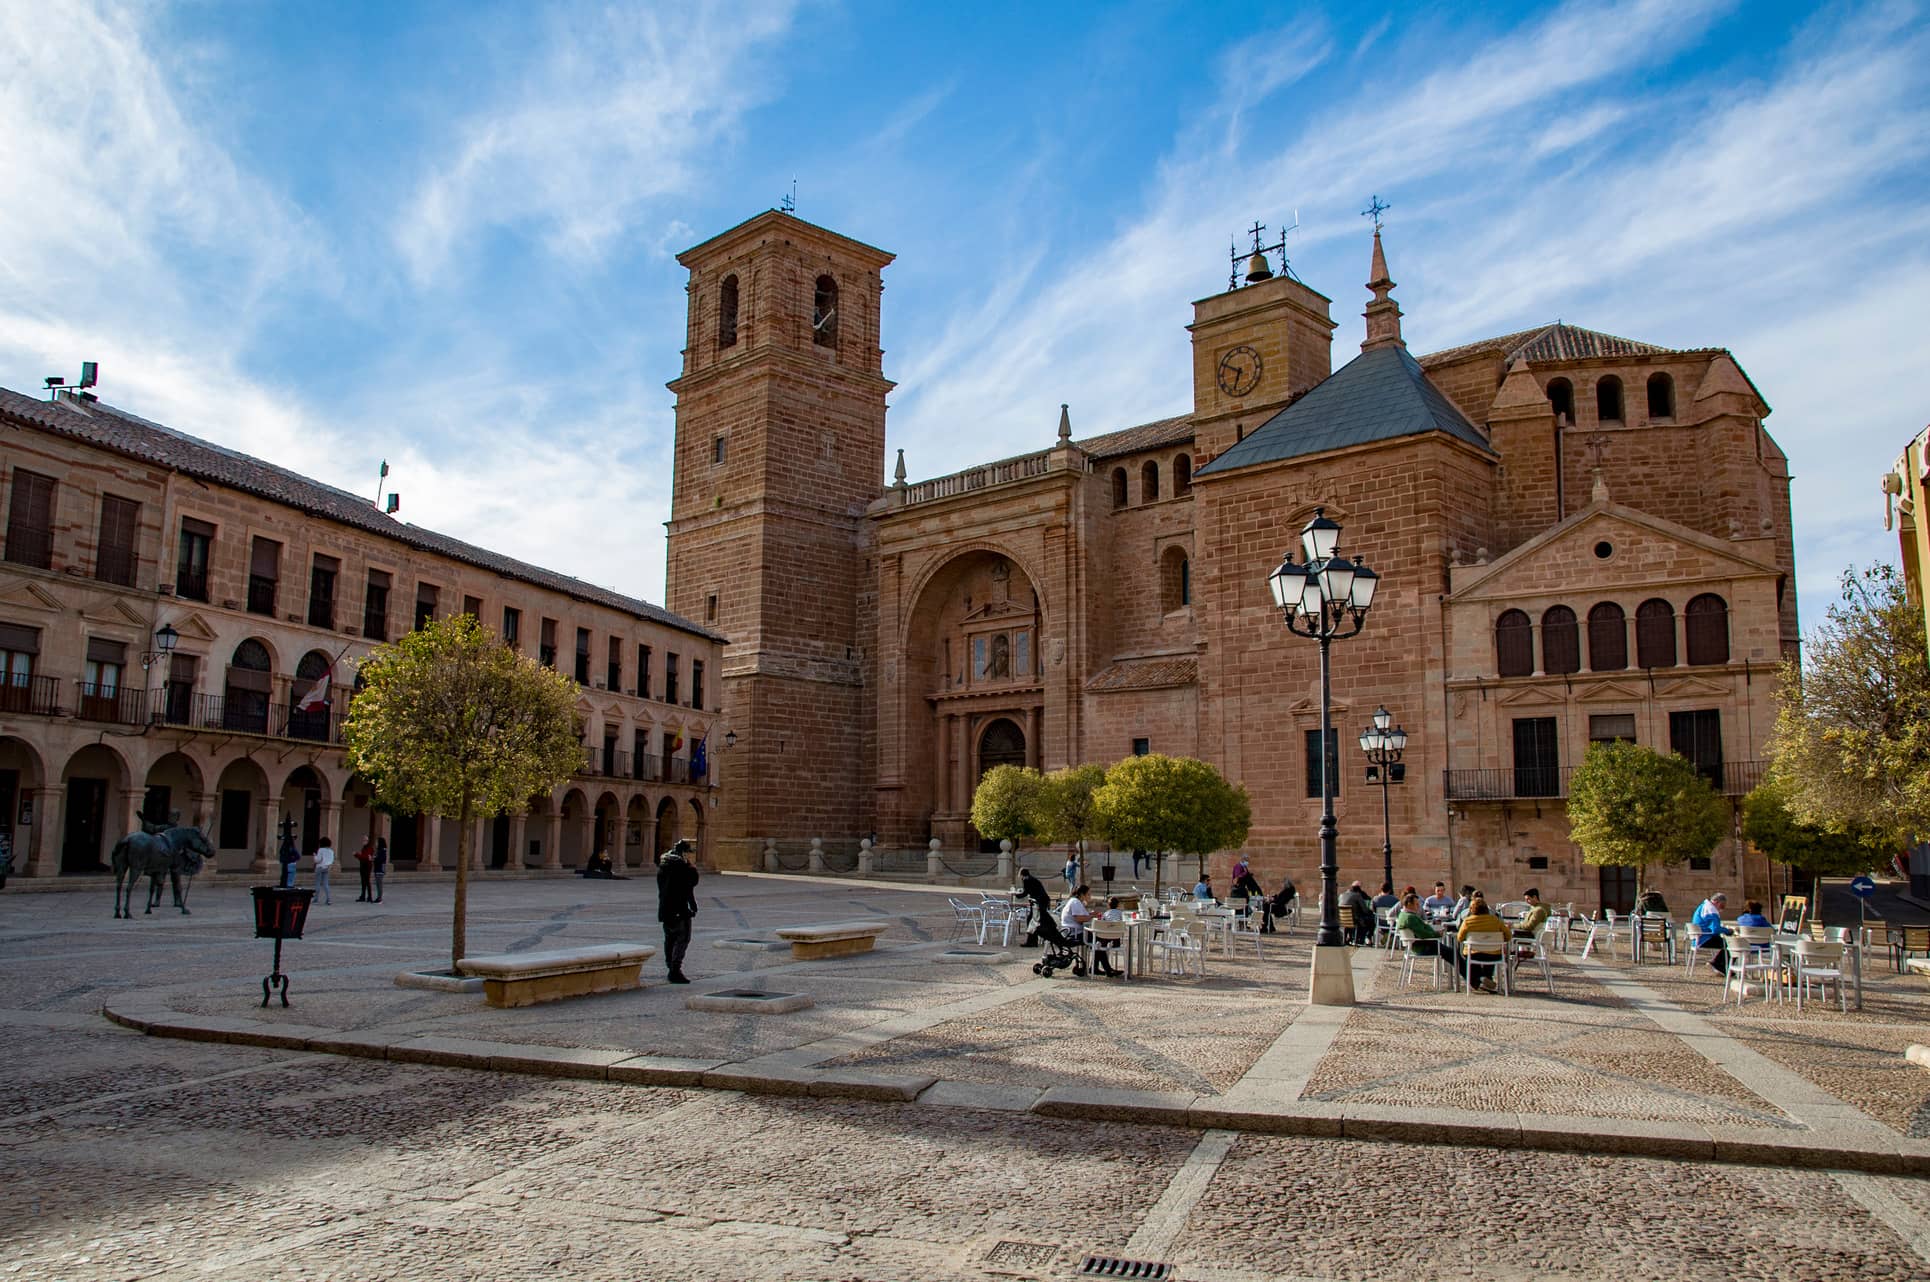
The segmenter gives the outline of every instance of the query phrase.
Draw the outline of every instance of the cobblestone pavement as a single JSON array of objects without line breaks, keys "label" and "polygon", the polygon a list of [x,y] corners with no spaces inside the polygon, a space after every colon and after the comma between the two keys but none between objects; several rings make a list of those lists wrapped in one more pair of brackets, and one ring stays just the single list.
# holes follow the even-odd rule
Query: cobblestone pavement
[{"label": "cobblestone pavement", "polygon": [[[138,1036],[98,1018],[102,1002],[161,999],[176,1010],[254,1018],[269,949],[249,936],[245,890],[198,889],[194,913],[113,922],[91,895],[0,895],[1,1025],[9,1071],[0,1077],[0,1163],[10,1215],[0,1221],[0,1278],[948,1279],[1071,1278],[1085,1253],[1176,1262],[1181,1278],[1552,1277],[1923,1277],[1930,1273],[1930,1181],[1602,1155],[1251,1135],[956,1106],[960,1092],[896,1104],[561,1080]],[[697,1016],[666,986],[515,1011],[488,1011],[477,998],[393,988],[392,975],[447,950],[447,887],[403,881],[379,907],[337,901],[284,956],[295,980],[288,1017],[332,1027],[904,1071],[994,1087],[1095,1083],[1219,1096],[1271,1089],[1384,1104],[1495,1109],[1493,1087],[1456,1094],[1453,1082],[1509,1082],[1499,1106],[1525,1115],[1543,1102],[1613,1120],[1721,1106],[1723,1124],[1783,1131],[1826,1096],[1786,1100],[1763,1084],[1815,1083],[1891,1125],[1911,1115],[1917,1078],[1870,1060],[1853,1090],[1836,1081],[1848,1045],[1876,1047],[1923,1015],[1913,990],[1899,983],[1861,1017],[1719,1012],[1678,969],[1559,962],[1555,998],[1400,993],[1389,963],[1363,955],[1356,969],[1369,1002],[1341,1019],[1307,1019],[1304,939],[1255,960],[1211,958],[1208,978],[1127,985],[1032,976],[1029,953],[962,967],[931,964],[950,930],[942,898],[918,891],[711,877],[691,966],[701,990],[744,985],[813,993],[819,1006],[792,1016]],[[655,936],[648,883],[483,882],[472,897],[472,952]],[[788,921],[889,919],[888,952],[820,964],[718,946]],[[1706,1025],[1761,1053],[1767,1077],[1695,1048]],[[1411,1062],[1458,1058],[1459,1072],[1402,1067]]]}]

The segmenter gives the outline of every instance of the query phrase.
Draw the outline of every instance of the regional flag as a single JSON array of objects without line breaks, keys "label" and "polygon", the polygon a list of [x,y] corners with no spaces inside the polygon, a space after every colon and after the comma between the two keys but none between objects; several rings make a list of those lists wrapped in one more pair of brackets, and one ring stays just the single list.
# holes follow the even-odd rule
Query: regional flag
[{"label": "regional flag", "polygon": [[703,778],[707,773],[707,736],[698,741],[692,750],[690,761],[690,777],[694,780]]},{"label": "regional flag", "polygon": [[332,662],[317,679],[312,687],[301,697],[296,706],[299,712],[311,712],[325,708],[329,702],[333,666]]}]

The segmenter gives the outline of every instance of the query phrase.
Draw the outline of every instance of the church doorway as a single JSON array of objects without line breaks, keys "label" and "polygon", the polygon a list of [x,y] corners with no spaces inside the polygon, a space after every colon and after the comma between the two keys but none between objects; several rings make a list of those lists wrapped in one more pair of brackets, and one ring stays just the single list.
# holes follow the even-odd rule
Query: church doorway
[{"label": "church doorway", "polygon": [[[998,718],[989,724],[980,739],[976,779],[981,780],[992,769],[1001,765],[1025,766],[1027,762],[1025,736],[1019,726],[1008,718]],[[995,853],[999,849],[997,841],[980,838],[980,853]]]}]

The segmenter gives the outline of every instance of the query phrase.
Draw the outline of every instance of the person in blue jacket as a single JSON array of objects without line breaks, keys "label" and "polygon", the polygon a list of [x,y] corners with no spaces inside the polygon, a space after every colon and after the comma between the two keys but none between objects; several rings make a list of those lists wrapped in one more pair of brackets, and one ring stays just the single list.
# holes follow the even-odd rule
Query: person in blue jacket
[{"label": "person in blue jacket", "polygon": [[1727,975],[1728,951],[1723,937],[1733,932],[1722,922],[1722,913],[1727,897],[1719,891],[1712,894],[1699,905],[1692,915],[1691,922],[1697,946],[1709,953],[1711,966],[1720,974]]}]

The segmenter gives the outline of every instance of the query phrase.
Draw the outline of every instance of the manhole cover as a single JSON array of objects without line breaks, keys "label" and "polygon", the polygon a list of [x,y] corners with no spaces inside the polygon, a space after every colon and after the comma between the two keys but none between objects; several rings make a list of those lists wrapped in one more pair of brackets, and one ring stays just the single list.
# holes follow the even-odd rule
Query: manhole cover
[{"label": "manhole cover", "polygon": [[1038,1274],[1048,1271],[1059,1252],[1055,1245],[1013,1240],[1001,1240],[988,1250],[984,1258],[984,1266],[988,1272],[1019,1274]]},{"label": "manhole cover", "polygon": [[1168,1263],[1132,1260],[1113,1257],[1091,1255],[1086,1257],[1078,1273],[1080,1277],[1140,1279],[1150,1282],[1162,1282],[1173,1277],[1173,1266]]}]

